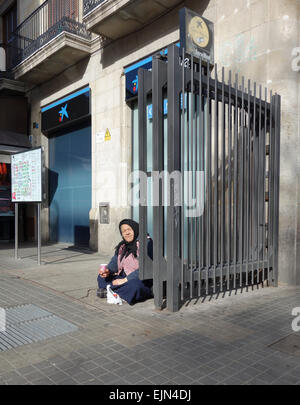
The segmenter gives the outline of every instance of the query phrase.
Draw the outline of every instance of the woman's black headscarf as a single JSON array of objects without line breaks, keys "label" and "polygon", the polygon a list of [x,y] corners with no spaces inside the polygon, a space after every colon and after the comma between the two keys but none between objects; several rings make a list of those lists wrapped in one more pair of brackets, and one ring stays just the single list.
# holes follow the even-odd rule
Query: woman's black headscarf
[{"label": "woman's black headscarf", "polygon": [[124,238],[123,239],[116,247],[115,250],[115,254],[118,254],[119,250],[122,245],[125,245],[120,259],[121,261],[124,256],[126,257],[132,253],[136,258],[137,256],[137,240],[139,233],[139,225],[136,221],[129,219],[123,219],[119,224],[119,229],[122,236],[121,230],[121,226],[125,224],[129,225],[133,230],[134,232],[134,238],[132,242],[126,242]]}]

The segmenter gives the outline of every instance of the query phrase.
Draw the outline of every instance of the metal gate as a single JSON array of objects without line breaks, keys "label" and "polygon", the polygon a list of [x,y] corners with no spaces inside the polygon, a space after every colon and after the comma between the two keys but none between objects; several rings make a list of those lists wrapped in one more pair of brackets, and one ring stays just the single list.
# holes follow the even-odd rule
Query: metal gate
[{"label": "metal gate", "polygon": [[[260,283],[277,286],[278,274],[279,157],[280,135],[280,95],[269,93],[269,102],[266,88],[263,95],[262,87],[238,77],[229,71],[226,84],[224,67],[220,72],[221,80],[217,77],[218,67],[214,65],[214,77],[212,77],[208,63],[181,52],[178,47],[173,45],[168,48],[167,60],[159,55],[153,57],[152,72],[140,69],[138,74],[139,150],[139,173],[146,173],[147,181],[140,181],[139,219],[140,223],[140,278],[145,279],[153,276],[154,301],[157,308],[162,308],[165,303],[169,311],[177,311],[185,300],[254,285]],[[153,209],[153,263],[147,255],[146,248],[147,221],[149,209]],[[151,143],[147,134],[148,112],[151,101],[152,136]],[[152,152],[152,171],[147,170],[147,157]],[[167,127],[164,123],[164,117],[167,113]]]}]

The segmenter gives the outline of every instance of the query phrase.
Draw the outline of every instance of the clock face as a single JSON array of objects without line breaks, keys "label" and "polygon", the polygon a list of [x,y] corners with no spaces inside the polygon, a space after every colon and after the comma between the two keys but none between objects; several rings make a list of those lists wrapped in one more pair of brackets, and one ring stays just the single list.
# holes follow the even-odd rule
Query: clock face
[{"label": "clock face", "polygon": [[191,20],[188,27],[188,31],[189,35],[196,46],[203,48],[204,48],[208,45],[209,41],[209,32],[208,28],[206,24],[202,18],[198,16],[194,16]]}]

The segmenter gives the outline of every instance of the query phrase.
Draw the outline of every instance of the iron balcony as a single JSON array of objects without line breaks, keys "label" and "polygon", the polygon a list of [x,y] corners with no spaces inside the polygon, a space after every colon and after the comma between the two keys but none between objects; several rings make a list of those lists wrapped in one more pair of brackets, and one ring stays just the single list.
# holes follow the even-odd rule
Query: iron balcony
[{"label": "iron balcony", "polygon": [[[80,21],[79,6],[79,0],[69,0],[62,2],[60,7],[57,7],[55,2],[51,0],[47,0],[18,26],[9,42],[6,46],[7,60],[7,70],[14,70],[15,78],[38,84],[58,74],[72,64],[77,62],[88,55],[91,37],[84,24]],[[43,48],[43,57],[38,53]],[[59,47],[57,45],[60,40]]]}]

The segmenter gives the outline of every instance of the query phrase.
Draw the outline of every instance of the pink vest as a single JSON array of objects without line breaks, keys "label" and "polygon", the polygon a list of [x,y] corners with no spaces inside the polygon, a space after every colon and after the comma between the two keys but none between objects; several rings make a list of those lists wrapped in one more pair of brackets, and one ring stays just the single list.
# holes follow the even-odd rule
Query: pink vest
[{"label": "pink vest", "polygon": [[139,269],[139,258],[138,260],[139,254],[139,241],[137,241],[137,258],[136,256],[135,258],[133,254],[128,255],[127,257],[123,257],[121,261],[120,259],[121,255],[125,246],[126,245],[121,246],[119,250],[118,259],[118,273],[119,275],[123,268],[127,276],[131,273],[138,269]]}]

